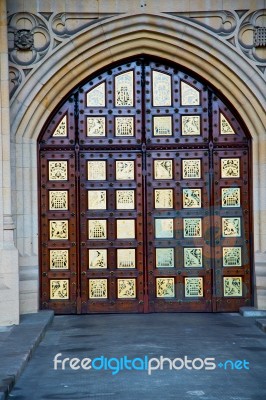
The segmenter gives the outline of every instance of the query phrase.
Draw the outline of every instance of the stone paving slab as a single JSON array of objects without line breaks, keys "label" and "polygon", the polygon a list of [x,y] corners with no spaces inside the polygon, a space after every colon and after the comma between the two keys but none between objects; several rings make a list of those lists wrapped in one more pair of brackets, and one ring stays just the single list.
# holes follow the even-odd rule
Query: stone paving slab
[{"label": "stone paving slab", "polygon": [[48,327],[51,323],[54,315],[53,311],[41,311],[37,313],[22,315],[21,320],[19,325],[0,329],[0,400],[5,400],[8,394],[25,368],[37,347],[43,338]]},{"label": "stone paving slab", "polygon": [[[166,314],[126,314],[55,316],[52,323],[30,361],[8,397],[8,400],[167,400],[266,400],[266,336],[256,325],[256,318],[244,318],[239,313],[218,314],[198,313]],[[69,361],[74,359],[74,364],[85,358],[89,358],[96,368],[86,369],[72,369]],[[202,359],[215,358],[215,369],[209,370],[202,368]],[[187,356],[189,360],[194,360],[193,368],[180,367]],[[152,361],[150,375],[145,367],[145,360]],[[156,361],[162,356],[165,360],[160,366]],[[54,363],[56,354],[59,360],[57,370]],[[128,368],[135,359],[135,368]],[[116,361],[123,359],[123,366]],[[64,369],[62,362],[66,358]],[[131,364],[126,363],[131,359]]]}]

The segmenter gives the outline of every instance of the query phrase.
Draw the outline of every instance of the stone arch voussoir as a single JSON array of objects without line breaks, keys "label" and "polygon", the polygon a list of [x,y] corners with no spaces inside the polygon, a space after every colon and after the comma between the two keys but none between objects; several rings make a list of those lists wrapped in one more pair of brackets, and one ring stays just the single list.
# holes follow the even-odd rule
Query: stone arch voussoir
[{"label": "stone arch voussoir", "polygon": [[46,60],[29,76],[25,83],[14,96],[11,107],[12,135],[18,136],[36,140],[45,121],[62,98],[79,82],[98,70],[109,64],[135,55],[144,54],[158,56],[177,63],[204,77],[226,96],[239,112],[254,139],[264,132],[263,110],[265,106],[263,102],[263,79],[250,62],[231,45],[216,38],[205,29],[194,24],[174,17],[158,15],[142,15],[136,15],[116,17],[94,25],[54,50]]}]

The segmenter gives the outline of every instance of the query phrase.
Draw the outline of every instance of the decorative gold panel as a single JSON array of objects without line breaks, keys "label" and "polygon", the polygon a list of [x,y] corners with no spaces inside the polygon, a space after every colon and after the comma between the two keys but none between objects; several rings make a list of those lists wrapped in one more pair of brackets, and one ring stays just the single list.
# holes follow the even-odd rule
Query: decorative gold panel
[{"label": "decorative gold panel", "polygon": [[124,161],[116,161],[116,180],[134,180],[135,173],[134,172],[134,161],[122,160]]},{"label": "decorative gold panel", "polygon": [[236,133],[228,121],[222,113],[220,113],[220,133],[223,135],[231,135]]},{"label": "decorative gold panel", "polygon": [[87,107],[105,107],[105,82],[103,82],[91,90],[87,93]]},{"label": "decorative gold panel", "polygon": [[203,278],[199,277],[187,277],[189,278],[185,278],[185,297],[203,297]]},{"label": "decorative gold panel", "polygon": [[153,71],[152,73],[153,79],[153,105],[156,106],[171,106],[172,101],[171,98],[171,76],[157,71]]},{"label": "decorative gold panel", "polygon": [[156,115],[153,119],[153,127],[154,125],[153,132],[154,136],[171,136],[172,134],[172,117],[170,116],[158,117]]},{"label": "decorative gold panel", "polygon": [[116,193],[116,208],[119,209],[134,209],[135,207],[135,191],[133,190],[117,190]]},{"label": "decorative gold panel", "polygon": [[107,237],[107,221],[105,220],[89,220],[88,223],[89,237],[87,238],[92,239],[106,239]]},{"label": "decorative gold panel", "polygon": [[184,237],[201,237],[202,235],[202,222],[201,218],[184,218]]},{"label": "decorative gold panel", "polygon": [[89,279],[89,298],[92,299],[105,299],[108,297],[107,284],[107,279]]},{"label": "decorative gold panel", "polygon": [[201,161],[198,159],[185,159],[187,160],[182,160],[182,173],[183,179],[196,179],[201,178]]},{"label": "decorative gold panel", "polygon": [[117,222],[117,238],[120,239],[124,239],[135,238],[135,220],[133,219],[121,220],[123,219],[118,219]]},{"label": "decorative gold panel", "polygon": [[156,278],[156,297],[159,298],[171,298],[175,297],[175,285],[174,278]]},{"label": "decorative gold panel", "polygon": [[49,210],[67,210],[68,208],[68,191],[49,191]]},{"label": "decorative gold panel", "polygon": [[59,161],[49,161],[49,179],[50,181],[57,180],[62,180],[64,181],[68,179],[68,165],[67,161],[61,161],[57,160]]},{"label": "decorative gold panel", "polygon": [[173,164],[172,160],[154,160],[154,178],[159,180],[162,179],[172,179],[173,177]]},{"label": "decorative gold panel", "polygon": [[240,207],[240,188],[222,188],[222,207]]},{"label": "decorative gold panel", "polygon": [[241,247],[224,247],[223,250],[223,266],[225,267],[242,266],[242,260]]},{"label": "decorative gold panel", "polygon": [[106,180],[106,162],[104,161],[89,161],[87,162],[88,174],[88,180],[96,180],[100,181],[102,180]]},{"label": "decorative gold panel", "polygon": [[69,251],[67,250],[50,250],[50,269],[69,269]]},{"label": "decorative gold panel", "polygon": [[105,117],[87,117],[87,136],[90,137],[101,137],[106,135],[106,130]]},{"label": "decorative gold panel", "polygon": [[241,297],[242,295],[242,277],[225,277],[223,278],[224,284],[224,296],[227,297]]},{"label": "decorative gold panel", "polygon": [[199,91],[194,88],[188,84],[182,81],[181,82],[181,104],[184,105],[199,105],[200,103]]},{"label": "decorative gold panel", "polygon": [[155,208],[173,208],[173,189],[156,189],[154,190]]},{"label": "decorative gold panel", "polygon": [[128,248],[126,249],[117,249],[117,267],[118,269],[123,268],[134,268],[136,267],[135,254],[135,249]]},{"label": "decorative gold panel", "polygon": [[89,257],[89,269],[107,269],[107,249],[89,249],[88,253]]},{"label": "decorative gold panel", "polygon": [[69,299],[69,282],[68,280],[58,279],[56,280],[50,280],[50,299],[53,300],[64,300]]},{"label": "decorative gold panel", "polygon": [[174,222],[173,218],[169,218],[165,219],[155,219],[155,237],[158,238],[173,238],[174,236]]},{"label": "decorative gold panel", "polygon": [[182,116],[182,135],[185,136],[189,136],[200,135],[200,116],[188,115],[184,115],[186,116]]},{"label": "decorative gold panel", "polygon": [[202,257],[202,248],[196,247],[194,248],[184,248],[184,265],[187,269],[188,268],[192,267],[199,268],[203,266]]},{"label": "decorative gold panel", "polygon": [[89,210],[102,209],[106,209],[106,190],[88,190],[88,208]]},{"label": "decorative gold panel", "polygon": [[124,106],[131,107],[134,105],[133,90],[133,71],[129,71],[127,72],[119,75],[115,77],[115,105],[118,106]]},{"label": "decorative gold panel", "polygon": [[136,279],[132,278],[133,279],[117,279],[117,297],[120,298],[136,298]]},{"label": "decorative gold panel", "polygon": [[134,118],[132,117],[115,117],[115,136],[121,137],[130,136],[134,136]]},{"label": "decorative gold panel", "polygon": [[50,220],[50,240],[57,240],[68,239],[68,220]]},{"label": "decorative gold panel", "polygon": [[224,178],[236,178],[240,177],[240,162],[239,158],[231,158],[227,159],[221,159],[221,177]]},{"label": "decorative gold panel", "polygon": [[227,218],[222,218],[222,236],[225,237],[240,237],[241,235],[241,218],[237,217],[231,217]]},{"label": "decorative gold panel", "polygon": [[52,136],[55,137],[67,137],[67,116],[65,115],[59,123],[56,128]]},{"label": "decorative gold panel", "polygon": [[174,248],[156,248],[156,268],[174,268]]},{"label": "decorative gold panel", "polygon": [[183,208],[201,208],[201,189],[183,189]]}]

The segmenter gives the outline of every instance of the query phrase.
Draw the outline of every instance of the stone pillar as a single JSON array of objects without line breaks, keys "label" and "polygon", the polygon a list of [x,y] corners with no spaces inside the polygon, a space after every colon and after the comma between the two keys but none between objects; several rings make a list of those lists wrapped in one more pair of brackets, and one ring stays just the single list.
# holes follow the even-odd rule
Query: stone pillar
[{"label": "stone pillar", "polygon": [[0,35],[1,39],[0,44],[0,325],[10,325],[19,323],[19,285],[18,262],[18,252],[14,243],[14,225],[12,217],[11,204],[11,171],[10,148],[10,131],[9,108],[9,90],[8,67],[7,21],[6,4],[5,0],[0,2]]},{"label": "stone pillar", "polygon": [[[259,194],[254,203],[254,224],[256,236],[254,237],[255,241],[255,275],[254,279],[255,287],[255,308],[266,310],[266,141],[265,132],[264,130],[260,136],[260,139],[258,145],[253,157],[256,168],[254,171],[254,179],[253,186],[255,190],[257,184],[259,188]],[[266,119],[264,115],[264,122]]]}]

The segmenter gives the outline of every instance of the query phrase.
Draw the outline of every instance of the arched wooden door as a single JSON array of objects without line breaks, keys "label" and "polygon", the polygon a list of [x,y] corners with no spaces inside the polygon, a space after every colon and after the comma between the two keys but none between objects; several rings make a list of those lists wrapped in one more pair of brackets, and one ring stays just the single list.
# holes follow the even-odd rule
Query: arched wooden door
[{"label": "arched wooden door", "polygon": [[250,141],[234,112],[206,85],[178,68],[145,59],[140,59],[108,69],[74,90],[47,123],[39,140],[41,307],[53,309],[57,313],[170,312],[238,311],[240,306],[251,304],[251,240],[252,236],[250,178]]}]

